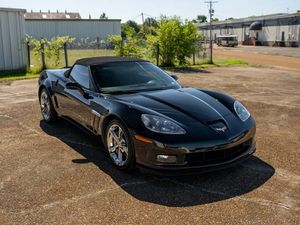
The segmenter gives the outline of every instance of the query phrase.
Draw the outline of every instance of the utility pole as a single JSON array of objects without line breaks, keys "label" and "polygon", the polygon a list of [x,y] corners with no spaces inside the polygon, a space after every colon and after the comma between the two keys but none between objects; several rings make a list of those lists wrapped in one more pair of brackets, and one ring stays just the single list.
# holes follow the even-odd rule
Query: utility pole
[{"label": "utility pole", "polygon": [[146,36],[146,32],[145,21],[144,14],[142,11],[141,15],[143,24],[144,35]]},{"label": "utility pole", "polygon": [[212,64],[213,64],[213,44],[212,29],[212,19],[214,12],[213,8],[212,7],[214,3],[217,3],[217,1],[213,1],[211,0],[209,1],[205,1],[205,3],[209,3],[209,7],[210,21],[210,59],[209,63]]},{"label": "utility pole", "polygon": [[144,17],[144,13],[143,12],[141,14],[142,18],[143,26],[145,22]]}]

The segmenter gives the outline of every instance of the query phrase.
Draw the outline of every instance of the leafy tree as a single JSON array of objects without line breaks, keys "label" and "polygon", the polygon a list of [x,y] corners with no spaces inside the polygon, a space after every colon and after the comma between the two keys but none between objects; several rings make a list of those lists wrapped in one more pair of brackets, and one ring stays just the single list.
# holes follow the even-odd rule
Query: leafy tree
[{"label": "leafy tree", "polygon": [[148,35],[147,37],[148,49],[150,49],[154,56],[153,50],[154,52],[159,44],[160,50],[160,56],[162,60],[162,64],[165,66],[174,66],[176,61],[181,65],[186,64],[186,57],[190,57],[195,50],[195,42],[200,38],[197,33],[197,29],[191,22],[183,23],[178,17],[174,17],[169,19],[163,18],[159,21],[159,26],[156,31],[158,35]]},{"label": "leafy tree", "polygon": [[207,22],[207,17],[204,15],[198,15],[197,18],[197,20],[201,23]]},{"label": "leafy tree", "polygon": [[166,66],[174,66],[177,53],[178,49],[178,45],[180,41],[181,27],[181,25],[179,19],[175,18],[172,19],[162,20],[158,29],[157,32],[158,43],[160,47],[160,53],[162,60],[163,65]]},{"label": "leafy tree", "polygon": [[157,28],[158,27],[158,23],[156,19],[148,17],[148,18],[145,19],[145,21],[144,25],[149,26],[147,27],[152,27]]},{"label": "leafy tree", "polygon": [[156,30],[158,27],[158,21],[156,19],[148,17],[149,18],[146,18],[144,23],[142,27],[142,30],[139,32],[145,35],[149,34],[156,35]]},{"label": "leafy tree", "polygon": [[105,12],[104,12],[100,15],[100,19],[107,20],[108,18]]},{"label": "leafy tree", "polygon": [[127,39],[128,36],[136,36],[137,34],[134,28],[130,26],[126,23],[122,24],[121,25],[121,35],[123,39]]},{"label": "leafy tree", "polygon": [[180,65],[186,64],[186,57],[190,57],[195,51],[196,49],[196,42],[199,37],[197,33],[197,29],[193,24],[192,22],[188,22],[188,23],[183,25],[181,29],[181,36],[184,38],[180,38],[180,41],[178,47],[177,54],[177,58],[179,62]]},{"label": "leafy tree", "polygon": [[220,20],[217,18],[212,18],[212,22],[218,22]]},{"label": "leafy tree", "polygon": [[204,15],[198,15],[197,18],[192,21],[194,23],[203,23],[207,22],[207,17]]},{"label": "leafy tree", "polygon": [[109,36],[108,40],[113,44],[115,53],[118,56],[135,57],[140,58],[142,57],[141,52],[142,48],[141,47],[141,39],[140,39],[136,36],[132,36],[128,35],[126,40],[122,39],[122,37],[118,35],[112,35],[110,36]]},{"label": "leafy tree", "polygon": [[126,23],[128,26],[134,29],[136,33],[139,33],[141,29],[141,28],[136,22],[132,20],[128,20]]},{"label": "leafy tree", "polygon": [[123,38],[121,36],[117,35],[111,35],[108,37],[108,41],[112,43],[114,48],[115,54],[118,56],[124,56],[124,48],[123,43],[124,45]]}]

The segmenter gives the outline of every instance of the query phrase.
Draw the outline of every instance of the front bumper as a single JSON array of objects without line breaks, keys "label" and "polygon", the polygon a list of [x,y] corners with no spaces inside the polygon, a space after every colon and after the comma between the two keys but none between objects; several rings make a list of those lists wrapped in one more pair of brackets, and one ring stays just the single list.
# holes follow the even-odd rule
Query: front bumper
[{"label": "front bumper", "polygon": [[[165,144],[157,142],[150,143],[146,143],[136,140],[134,141],[136,152],[136,160],[139,166],[140,167],[155,173],[167,175],[172,175],[188,173],[197,173],[206,172],[223,169],[237,164],[248,158],[250,156],[256,152],[255,128],[254,128],[236,137],[225,141],[223,140],[206,142],[177,144]],[[162,163],[157,160],[157,155],[163,155],[176,156],[176,163]]]}]

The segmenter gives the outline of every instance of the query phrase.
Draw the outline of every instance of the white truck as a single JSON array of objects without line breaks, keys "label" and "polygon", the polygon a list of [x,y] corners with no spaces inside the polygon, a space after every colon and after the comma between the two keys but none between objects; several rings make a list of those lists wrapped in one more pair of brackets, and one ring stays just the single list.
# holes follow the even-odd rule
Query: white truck
[{"label": "white truck", "polygon": [[218,46],[229,47],[233,47],[238,46],[238,39],[237,35],[221,35],[216,37],[216,43]]}]

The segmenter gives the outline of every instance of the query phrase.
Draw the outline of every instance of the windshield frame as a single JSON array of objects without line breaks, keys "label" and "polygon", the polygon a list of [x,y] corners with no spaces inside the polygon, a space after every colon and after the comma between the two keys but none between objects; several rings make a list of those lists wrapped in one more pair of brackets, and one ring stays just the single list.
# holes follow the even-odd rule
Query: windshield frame
[{"label": "windshield frame", "polygon": [[[155,91],[159,90],[178,89],[182,88],[182,86],[173,78],[167,72],[156,66],[150,62],[141,61],[131,62],[123,61],[125,62],[113,62],[102,64],[94,65],[90,66],[90,73],[94,82],[95,85],[99,93],[112,95],[119,94],[126,94],[142,92]],[[114,64],[131,64],[133,63],[148,64],[159,69],[161,72],[170,78],[170,82],[172,78],[172,83],[169,83],[172,85],[167,86],[153,87],[149,86],[148,88],[129,88],[132,87],[136,87],[142,85],[140,84],[135,84],[124,86],[109,87],[111,88],[109,89],[116,89],[112,91],[108,91],[104,90],[106,88],[101,88],[101,87],[97,80],[96,76],[93,71],[93,67],[104,67],[110,65],[110,66]],[[128,89],[124,88],[121,87],[129,87]]]}]

